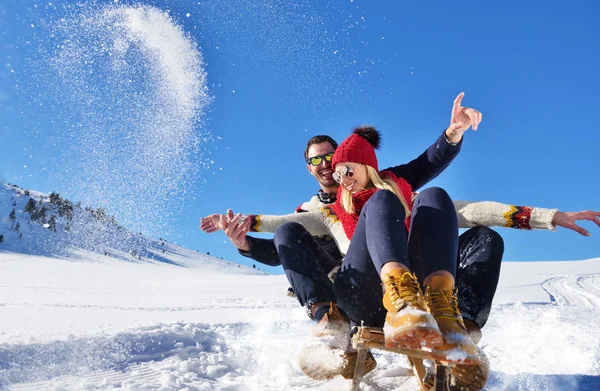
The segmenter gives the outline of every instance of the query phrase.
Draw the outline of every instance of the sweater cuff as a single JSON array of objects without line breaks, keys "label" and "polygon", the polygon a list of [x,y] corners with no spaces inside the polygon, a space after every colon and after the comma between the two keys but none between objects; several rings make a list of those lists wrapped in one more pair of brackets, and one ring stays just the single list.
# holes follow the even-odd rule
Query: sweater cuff
[{"label": "sweater cuff", "polygon": [[554,216],[559,209],[533,208],[530,221],[532,229],[543,229],[552,231],[556,231],[556,227],[552,223]]},{"label": "sweater cuff", "polygon": [[261,221],[261,215],[250,215],[251,219],[251,220],[250,232],[262,232],[261,229],[262,222]]}]

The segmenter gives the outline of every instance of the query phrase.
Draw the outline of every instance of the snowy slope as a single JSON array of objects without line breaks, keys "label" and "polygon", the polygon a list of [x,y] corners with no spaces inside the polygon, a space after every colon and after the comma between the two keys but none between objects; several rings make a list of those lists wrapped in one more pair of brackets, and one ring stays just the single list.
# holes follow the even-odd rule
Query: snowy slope
[{"label": "snowy slope", "polygon": [[[74,205],[72,215],[65,214],[65,200],[4,185],[0,189],[0,295],[0,389],[29,390],[273,390],[346,390],[349,382],[339,377],[326,382],[312,381],[302,374],[296,363],[295,354],[312,325],[295,300],[285,295],[288,285],[285,276],[264,273],[127,231],[103,212]],[[583,261],[513,263],[505,261],[495,303],[481,343],[493,366],[487,390],[600,390],[600,262],[599,258]],[[374,351],[379,367],[365,378],[363,390],[415,390],[416,380],[405,375],[407,362],[402,356]],[[46,209],[44,221],[24,209],[30,199]]]},{"label": "snowy slope", "polygon": [[[348,382],[340,378],[319,382],[308,379],[298,370],[294,355],[312,325],[295,300],[284,295],[288,284],[284,276],[231,274],[232,269],[217,270],[207,267],[184,268],[167,263],[135,263],[107,257],[92,256],[81,261],[4,253],[0,258],[0,384],[10,389],[91,390],[119,389],[126,390],[340,390],[347,389]],[[600,390],[600,332],[597,327],[600,321],[600,262],[599,258],[584,261],[524,263],[505,262],[497,298],[481,344],[492,361],[492,373],[487,390]],[[389,353],[375,352],[379,368],[366,378],[364,390],[415,390],[414,378],[401,376],[406,366],[404,358]]]},{"label": "snowy slope", "polygon": [[[75,204],[62,198],[58,194],[50,195],[30,190],[24,190],[15,185],[0,184],[0,251],[65,258],[75,260],[118,259],[130,262],[153,263],[167,263],[188,267],[208,267],[217,270],[228,268],[233,273],[265,274],[263,272],[204,255],[169,243],[164,239],[153,239],[138,233],[134,233],[120,225],[112,216],[108,216],[102,209],[96,209]],[[27,207],[28,202],[33,206],[33,211]]]}]

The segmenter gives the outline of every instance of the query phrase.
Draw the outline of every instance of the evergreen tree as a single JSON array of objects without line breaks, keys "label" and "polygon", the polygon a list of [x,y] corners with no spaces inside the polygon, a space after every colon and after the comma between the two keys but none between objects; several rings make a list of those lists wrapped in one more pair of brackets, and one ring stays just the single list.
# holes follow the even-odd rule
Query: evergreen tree
[{"label": "evergreen tree", "polygon": [[54,192],[52,192],[49,197],[50,202],[54,204],[59,204],[59,203],[61,200],[60,196],[58,193]]},{"label": "evergreen tree", "polygon": [[107,216],[106,217],[106,212],[104,208],[98,208],[95,213],[95,215],[99,220],[103,221],[105,220]]},{"label": "evergreen tree", "polygon": [[15,227],[15,232],[19,233],[20,229],[20,224],[18,221]]},{"label": "evergreen tree", "polygon": [[37,208],[36,201],[32,198],[30,198],[27,203],[25,207],[25,211],[29,213],[30,215],[34,214]]},{"label": "evergreen tree", "polygon": [[4,241],[3,235],[0,235],[0,243],[3,243]]},{"label": "evergreen tree", "polygon": [[47,210],[45,206],[43,206],[40,208],[40,212],[42,224],[46,222],[46,212]]},{"label": "evergreen tree", "polygon": [[13,228],[16,217],[16,211],[14,207],[9,215],[9,219],[11,220],[11,231]]},{"label": "evergreen tree", "polygon": [[52,214],[48,222],[49,226],[48,228],[53,231],[56,232],[56,218],[54,214]]},{"label": "evergreen tree", "polygon": [[46,212],[47,210],[45,206],[41,206],[40,208],[35,210],[33,214],[31,216],[31,220],[36,221],[40,221],[41,225],[46,223]]},{"label": "evergreen tree", "polygon": [[68,200],[63,200],[59,205],[58,212],[60,216],[65,216],[68,220],[72,220],[73,216],[73,204]]}]

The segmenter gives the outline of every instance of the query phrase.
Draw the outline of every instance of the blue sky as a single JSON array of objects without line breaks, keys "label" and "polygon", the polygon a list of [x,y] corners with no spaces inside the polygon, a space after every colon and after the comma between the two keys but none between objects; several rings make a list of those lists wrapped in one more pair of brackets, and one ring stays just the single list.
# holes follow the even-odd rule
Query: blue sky
[{"label": "blue sky", "polygon": [[[0,177],[24,187],[81,199],[82,189],[72,179],[80,174],[75,166],[82,153],[64,145],[64,132],[96,113],[118,130],[108,142],[120,144],[119,138],[137,129],[129,125],[139,116],[135,105],[119,106],[128,112],[112,113],[107,101],[119,102],[117,92],[104,88],[107,75],[100,62],[93,65],[101,70],[85,80],[97,84],[104,101],[80,104],[85,98],[69,83],[61,86],[43,64],[55,59],[57,46],[69,38],[51,33],[62,17],[89,13],[91,9],[145,5],[169,12],[169,18],[198,46],[203,58],[210,101],[192,127],[202,144],[191,160],[199,169],[184,176],[183,197],[175,197],[158,208],[170,227],[168,238],[190,248],[247,264],[222,233],[207,235],[198,231],[199,217],[231,208],[242,213],[288,214],[317,191],[316,183],[306,170],[302,154],[307,139],[316,134],[328,134],[341,141],[355,125],[372,124],[380,129],[383,139],[379,160],[382,167],[404,163],[421,153],[448,124],[453,99],[462,90],[466,93],[463,103],[484,113],[479,132],[468,131],[461,154],[432,185],[443,186],[454,199],[483,200],[556,208],[565,211],[600,210],[598,174],[600,137],[595,116],[600,105],[600,26],[596,23],[600,5],[590,1],[569,2],[442,2],[307,1],[261,0],[98,2],[84,7],[68,2],[50,5],[48,1],[25,0],[0,4],[0,59]],[[498,228],[506,244],[505,259],[513,261],[582,259],[600,256],[600,230],[590,222],[581,223],[593,233],[588,239],[568,230],[527,232]],[[122,153],[103,155],[108,161],[95,170],[103,178],[111,178],[124,157]],[[111,76],[117,80],[134,75],[139,91],[145,91],[143,81],[152,74],[128,70]],[[134,187],[141,198],[157,192],[156,182],[141,180]],[[144,231],[155,223],[143,213],[137,213],[132,228]],[[90,200],[111,209],[109,185]],[[97,46],[92,38],[79,40],[77,44]],[[133,61],[133,66],[144,67],[144,62]]]}]

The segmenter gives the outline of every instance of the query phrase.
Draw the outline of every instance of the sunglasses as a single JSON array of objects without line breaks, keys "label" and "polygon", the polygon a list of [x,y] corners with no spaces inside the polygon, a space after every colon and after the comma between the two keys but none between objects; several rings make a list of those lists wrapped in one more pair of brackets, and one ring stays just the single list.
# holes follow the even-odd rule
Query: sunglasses
[{"label": "sunglasses", "polygon": [[338,183],[341,183],[341,179],[342,175],[344,175],[349,178],[353,178],[352,177],[354,173],[353,168],[355,166],[343,166],[339,171],[337,170],[333,172],[332,176],[334,180]]},{"label": "sunglasses", "polygon": [[314,166],[318,166],[322,164],[323,160],[323,159],[327,162],[331,162],[334,152],[330,152],[330,153],[324,155],[314,156],[307,159],[307,163],[308,163]]}]

